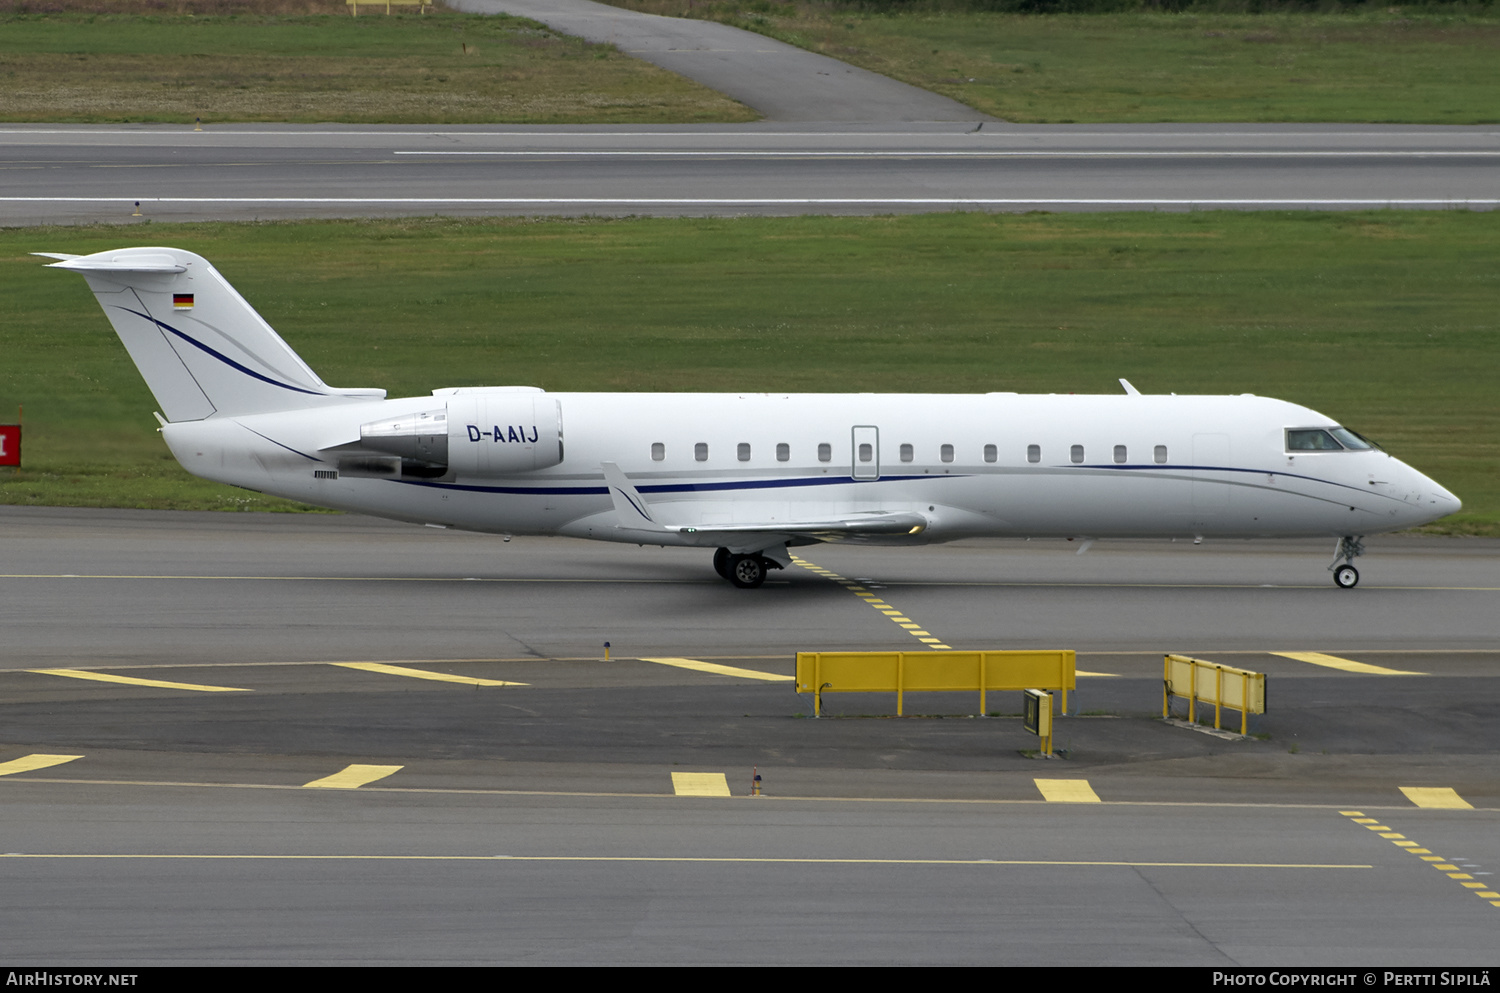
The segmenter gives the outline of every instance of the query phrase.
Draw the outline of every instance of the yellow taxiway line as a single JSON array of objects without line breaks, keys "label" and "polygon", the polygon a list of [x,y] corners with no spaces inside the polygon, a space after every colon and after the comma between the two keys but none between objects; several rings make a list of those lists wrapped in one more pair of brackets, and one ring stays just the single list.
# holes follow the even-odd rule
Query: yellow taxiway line
[{"label": "yellow taxiway line", "polygon": [[303,788],[335,789],[353,789],[387,777],[405,767],[401,765],[372,765],[354,764],[337,773],[304,784]]},{"label": "yellow taxiway line", "polygon": [[732,796],[724,773],[699,773],[674,771],[671,774],[675,796],[704,796],[727,797]]},{"label": "yellow taxiway line", "polygon": [[74,669],[60,668],[56,669],[31,669],[26,671],[42,674],[94,681],[159,688],[206,692],[251,692],[251,690],[239,688],[148,679]]},{"label": "yellow taxiway line", "polygon": [[463,684],[475,686],[508,687],[529,686],[525,683],[488,679],[434,672],[382,663],[366,662],[333,662],[328,664],[352,669],[397,676]]},{"label": "yellow taxiway line", "polygon": [[35,753],[5,762],[0,763],[0,776],[10,775],[52,767],[83,758],[83,755],[70,755]]},{"label": "yellow taxiway line", "polygon": [[1100,798],[1086,780],[1038,779],[1033,780],[1047,802],[1068,803],[1101,803]]},{"label": "yellow taxiway line", "polygon": [[687,658],[671,657],[655,657],[649,658],[641,657],[640,661],[727,676],[767,681],[788,682],[795,681],[795,676],[784,675],[730,666]]},{"label": "yellow taxiway line", "polygon": [[1451,788],[1425,787],[1411,787],[1401,786],[1400,790],[1416,807],[1439,809],[1474,809],[1472,805],[1460,796]]},{"label": "yellow taxiway line", "polygon": [[1403,676],[1410,675],[1428,675],[1425,673],[1393,669],[1359,662],[1321,653],[1311,652],[1272,652],[1268,654],[1311,664],[1355,673],[1381,675]]}]

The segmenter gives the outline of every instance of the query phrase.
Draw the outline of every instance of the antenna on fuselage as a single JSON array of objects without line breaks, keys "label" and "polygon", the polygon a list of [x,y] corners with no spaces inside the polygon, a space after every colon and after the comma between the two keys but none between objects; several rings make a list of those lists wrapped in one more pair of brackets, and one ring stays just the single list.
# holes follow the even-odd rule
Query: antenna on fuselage
[{"label": "antenna on fuselage", "polygon": [[1134,396],[1141,396],[1140,392],[1125,378],[1119,378],[1119,382],[1125,390],[1126,394]]}]

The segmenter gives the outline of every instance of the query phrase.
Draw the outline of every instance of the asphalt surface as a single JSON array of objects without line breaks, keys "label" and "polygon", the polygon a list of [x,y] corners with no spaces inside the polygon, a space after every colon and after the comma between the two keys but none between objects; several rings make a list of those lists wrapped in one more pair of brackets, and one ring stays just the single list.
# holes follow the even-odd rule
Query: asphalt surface
[{"label": "asphalt surface", "polygon": [[448,6],[473,13],[511,14],[542,22],[560,33],[617,46],[622,52],[654,64],[727,95],[760,112],[767,120],[782,122],[861,122],[964,121],[971,124],[993,119],[958,102],[866,70],[747,31],[714,22],[649,15],[586,0],[453,0]]},{"label": "asphalt surface", "polygon": [[[1500,543],[1484,540],[1375,538],[1354,591],[1333,588],[1322,543],[1098,543],[1080,557],[1067,542],[973,542],[911,551],[814,546],[803,557],[870,590],[957,648],[1075,647],[1081,674],[1051,762],[1039,760],[1012,693],[992,696],[984,719],[972,694],[909,695],[903,720],[889,694],[826,695],[822,720],[785,680],[799,648],[926,649],[841,583],[796,567],[753,592],[729,588],[694,551],[471,535],[352,517],[0,508],[5,643],[0,648],[0,924],[8,959],[30,963],[560,963],[1481,965],[1493,962],[1494,874],[1500,863],[1500,654],[1496,638]],[[1269,707],[1240,739],[1161,722],[1161,657],[1173,650],[1268,673]],[[1084,780],[1098,803],[1049,800],[1047,779]],[[1402,787],[1449,789],[1468,809],[1420,807]],[[723,796],[683,796],[682,772],[716,775]],[[344,789],[308,786],[349,769]],[[682,668],[681,659],[727,666],[729,671]]]},{"label": "asphalt surface", "polygon": [[13,125],[0,129],[0,222],[7,225],[417,215],[600,215],[875,214],[940,211],[1453,208],[1493,210],[1500,202],[1500,129],[1490,127],[1191,125],[1039,126],[898,123],[886,125],[710,125],[635,127],[461,127],[215,126],[199,133],[185,127]]}]

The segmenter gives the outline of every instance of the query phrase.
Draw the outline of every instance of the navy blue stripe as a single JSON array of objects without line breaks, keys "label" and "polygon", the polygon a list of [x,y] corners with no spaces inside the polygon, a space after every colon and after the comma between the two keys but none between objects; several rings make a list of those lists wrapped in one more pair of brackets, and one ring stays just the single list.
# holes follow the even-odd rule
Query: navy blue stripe
[{"label": "navy blue stripe", "polygon": [[277,381],[250,369],[181,331],[147,314],[121,307],[129,312],[152,322],[162,329],[175,335],[213,357],[241,372],[263,382],[288,390],[309,395],[321,396],[328,395],[314,391],[301,388]]},{"label": "navy blue stripe", "polygon": [[[781,480],[753,480],[724,482],[641,485],[636,488],[640,493],[711,492],[787,488],[880,482],[958,479],[976,474],[885,476],[878,480],[858,480],[847,477],[821,477]],[[608,486],[553,486],[549,487],[493,486],[401,479],[394,481],[410,485],[462,491],[517,495],[609,495]],[[1265,475],[1278,475],[1364,492],[1357,487],[1318,478],[1272,470],[1230,467],[1179,465],[1067,465],[1050,467],[1064,470],[1085,469],[1179,471],[1218,471]]]},{"label": "navy blue stripe", "polygon": [[301,456],[312,461],[321,463],[325,461],[318,458],[300,451],[275,440],[253,429],[247,427],[245,428],[263,439],[288,451]]},{"label": "navy blue stripe", "polygon": [[[637,486],[640,493],[699,492],[796,487],[913,480],[920,479],[953,479],[962,477],[951,475],[938,476],[924,475],[920,476],[891,476],[876,480],[855,480],[847,477],[777,480],[751,480],[731,482],[679,484],[660,484],[653,486]],[[524,495],[530,494],[549,495],[609,495],[608,486],[537,487],[490,486],[401,479],[395,481],[411,485],[466,491]]]}]

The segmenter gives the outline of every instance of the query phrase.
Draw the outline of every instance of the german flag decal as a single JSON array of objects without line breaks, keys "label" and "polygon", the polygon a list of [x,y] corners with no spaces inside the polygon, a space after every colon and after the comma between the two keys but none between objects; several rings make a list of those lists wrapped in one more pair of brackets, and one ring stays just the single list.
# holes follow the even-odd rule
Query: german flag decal
[{"label": "german flag decal", "polygon": [[191,309],[194,304],[194,296],[190,293],[177,293],[173,295],[173,305],[174,309]]}]

